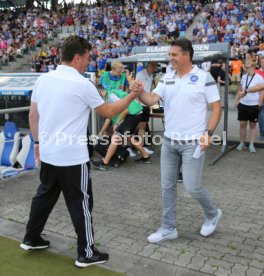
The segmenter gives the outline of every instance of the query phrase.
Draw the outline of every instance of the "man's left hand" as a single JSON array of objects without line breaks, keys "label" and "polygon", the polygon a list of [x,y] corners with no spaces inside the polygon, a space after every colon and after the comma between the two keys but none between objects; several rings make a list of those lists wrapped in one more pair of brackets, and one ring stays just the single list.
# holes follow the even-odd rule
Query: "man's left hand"
[{"label": "man's left hand", "polygon": [[132,92],[133,92],[139,95],[143,93],[144,91],[144,84],[143,82],[139,80],[134,80],[136,81],[132,81],[130,84],[130,87],[129,87],[131,91]]},{"label": "man's left hand", "polygon": [[34,157],[36,162],[39,163],[40,161],[39,146],[39,144],[34,144]]},{"label": "man's left hand", "polygon": [[205,133],[204,135],[200,137],[199,143],[202,151],[203,151],[210,147],[211,143],[211,136],[208,135],[208,133]]},{"label": "man's left hand", "polygon": [[240,98],[245,96],[247,94],[243,91],[245,90],[242,90],[238,92],[238,95]]}]

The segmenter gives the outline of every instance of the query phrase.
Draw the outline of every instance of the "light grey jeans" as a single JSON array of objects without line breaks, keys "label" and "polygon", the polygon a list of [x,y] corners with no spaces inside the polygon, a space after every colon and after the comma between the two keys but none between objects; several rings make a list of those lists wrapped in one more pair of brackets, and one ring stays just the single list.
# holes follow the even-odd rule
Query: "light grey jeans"
[{"label": "light grey jeans", "polygon": [[161,150],[161,181],[162,191],[163,209],[162,226],[166,228],[172,228],[176,227],[176,214],[177,192],[177,180],[181,164],[183,167],[183,181],[186,192],[190,193],[194,198],[198,200],[204,210],[206,216],[209,220],[217,214],[217,209],[206,188],[203,187],[201,180],[205,154],[203,154],[200,158],[196,159],[192,157],[198,144],[197,141],[194,145],[180,144],[175,141],[171,142],[170,138],[164,137]]}]

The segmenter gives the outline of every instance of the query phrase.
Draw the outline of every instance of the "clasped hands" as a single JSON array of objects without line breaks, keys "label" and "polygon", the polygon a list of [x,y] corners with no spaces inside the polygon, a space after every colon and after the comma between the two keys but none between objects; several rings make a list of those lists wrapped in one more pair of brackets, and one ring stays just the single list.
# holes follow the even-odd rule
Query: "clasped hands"
[{"label": "clasped hands", "polygon": [[144,83],[140,80],[134,80],[130,82],[129,89],[130,91],[138,95],[139,97],[139,95],[144,93]]}]

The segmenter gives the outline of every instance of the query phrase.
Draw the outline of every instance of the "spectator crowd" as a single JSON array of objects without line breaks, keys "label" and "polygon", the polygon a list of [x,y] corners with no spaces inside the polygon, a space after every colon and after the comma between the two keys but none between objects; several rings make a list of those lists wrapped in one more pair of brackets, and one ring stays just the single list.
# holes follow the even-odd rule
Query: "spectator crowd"
[{"label": "spectator crowd", "polygon": [[[59,5],[57,12],[35,8],[26,11],[12,10],[4,10],[0,12],[0,60],[3,65],[32,50],[39,49],[38,54],[32,57],[32,71],[39,72],[47,72],[55,69],[60,60],[60,48],[52,45],[44,48],[43,44],[56,35],[58,31],[67,26],[72,26],[72,30],[79,36],[87,39],[93,46],[91,53],[91,61],[87,70],[93,72],[97,72],[99,76],[106,68],[107,58],[116,58],[130,55],[133,46],[163,45],[178,37],[185,36],[187,28],[193,24],[192,41],[196,44],[227,42],[231,43],[231,60],[241,60],[246,58],[248,52],[260,68],[260,57],[264,55],[264,2],[247,1],[243,0],[239,1],[222,0],[218,1],[159,0],[120,1],[106,1],[88,5],[82,3],[78,5],[69,4]],[[237,75],[239,70],[232,67],[238,62],[233,62],[230,69]],[[198,16],[194,23],[194,18],[199,12]],[[217,80],[218,72],[215,78]]]},{"label": "spectator crowd", "polygon": [[[187,28],[191,25],[195,16],[201,9],[202,5],[200,1],[184,1],[170,1],[164,0],[160,1],[150,0],[148,1],[108,1],[101,5],[100,3],[92,5],[88,5],[82,4],[74,6],[69,5],[63,8],[60,12],[53,13],[46,12],[47,17],[51,19],[53,29],[64,26],[73,26],[77,35],[86,39],[93,45],[91,56],[92,60],[89,66],[89,71],[102,71],[105,67],[107,58],[116,58],[129,55],[134,46],[161,45],[180,36],[185,36]],[[44,57],[40,50],[39,56],[32,58],[32,66],[33,70],[46,72],[50,61],[56,66],[56,62],[54,62],[49,53],[51,49],[45,49],[48,58]],[[37,66],[35,66],[35,60],[37,60]],[[41,65],[39,70],[39,60]],[[46,14],[42,13],[43,17]]]}]

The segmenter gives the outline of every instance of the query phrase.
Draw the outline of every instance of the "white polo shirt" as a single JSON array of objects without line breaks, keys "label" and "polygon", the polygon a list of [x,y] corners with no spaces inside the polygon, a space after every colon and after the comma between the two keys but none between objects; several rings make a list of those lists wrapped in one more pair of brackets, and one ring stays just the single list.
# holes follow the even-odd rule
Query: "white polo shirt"
[{"label": "white polo shirt", "polygon": [[[246,87],[246,83],[250,85],[247,87],[252,87],[256,85],[257,84],[262,83],[264,82],[262,77],[258,74],[256,72],[253,78],[252,77],[253,76],[248,76],[247,74],[243,75],[240,82],[243,89],[247,88]],[[258,105],[259,98],[260,94],[260,92],[255,92],[257,93],[250,93],[246,94],[243,98],[240,99],[240,103],[249,106]],[[250,79],[252,78],[252,80]]]},{"label": "white polo shirt", "polygon": [[89,161],[89,157],[86,140],[87,128],[89,118],[90,110],[99,106],[104,103],[93,83],[81,75],[77,70],[72,67],[64,65],[59,65],[56,70],[42,75],[36,82],[32,94],[31,101],[37,103],[37,107],[39,115],[39,128],[40,158],[42,162],[58,166],[71,166],[85,163]]},{"label": "white polo shirt", "polygon": [[136,78],[136,80],[141,80],[144,84],[144,88],[145,92],[149,93],[151,92],[151,88],[153,81],[153,75],[149,75],[146,69],[143,70],[137,73]]},{"label": "white polo shirt", "polygon": [[195,65],[191,71],[181,78],[174,72],[165,74],[156,87],[153,92],[159,95],[163,99],[164,103],[165,127],[165,131],[164,135],[169,138],[176,140],[184,140],[199,139],[204,132],[207,124],[206,116],[208,103],[212,103],[220,100],[220,98],[216,83],[211,74],[199,68]]}]

